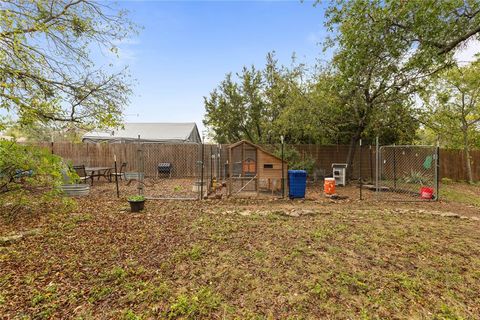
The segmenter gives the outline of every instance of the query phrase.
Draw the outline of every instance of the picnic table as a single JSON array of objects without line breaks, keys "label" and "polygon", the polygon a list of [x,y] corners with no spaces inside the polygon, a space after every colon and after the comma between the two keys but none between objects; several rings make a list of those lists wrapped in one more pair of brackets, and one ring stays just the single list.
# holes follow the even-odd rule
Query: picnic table
[{"label": "picnic table", "polygon": [[92,177],[92,182],[94,177],[98,177],[98,181],[100,178],[100,177],[104,177],[106,179],[110,182],[111,182],[111,178],[110,176],[112,169],[115,169],[112,167],[85,167],[86,174]]}]

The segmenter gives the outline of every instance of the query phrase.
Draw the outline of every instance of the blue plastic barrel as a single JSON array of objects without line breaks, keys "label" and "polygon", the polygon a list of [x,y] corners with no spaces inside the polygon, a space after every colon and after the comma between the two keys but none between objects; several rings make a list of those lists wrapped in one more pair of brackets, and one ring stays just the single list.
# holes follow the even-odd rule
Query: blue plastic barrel
[{"label": "blue plastic barrel", "polygon": [[293,199],[296,198],[305,198],[306,185],[307,173],[305,170],[288,170],[289,186],[289,198]]}]

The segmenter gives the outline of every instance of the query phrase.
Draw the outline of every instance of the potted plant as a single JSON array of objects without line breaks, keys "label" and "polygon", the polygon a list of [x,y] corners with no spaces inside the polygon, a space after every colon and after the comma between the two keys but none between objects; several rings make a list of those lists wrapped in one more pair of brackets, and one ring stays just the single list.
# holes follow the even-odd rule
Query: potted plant
[{"label": "potted plant", "polygon": [[139,212],[144,209],[145,197],[141,195],[136,195],[128,198],[128,202],[129,202],[131,208],[131,212]]}]

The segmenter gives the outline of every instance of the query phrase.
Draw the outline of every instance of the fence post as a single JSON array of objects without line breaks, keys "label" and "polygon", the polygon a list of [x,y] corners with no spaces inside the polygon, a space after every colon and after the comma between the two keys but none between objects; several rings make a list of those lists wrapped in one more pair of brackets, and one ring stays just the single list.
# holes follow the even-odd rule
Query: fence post
[{"label": "fence post", "polygon": [[143,179],[144,169],[143,156],[143,152],[140,140],[140,135],[138,135],[138,147],[137,151],[138,167],[138,180],[137,187],[138,193],[139,195],[143,195]]},{"label": "fence post", "polygon": [[437,202],[440,198],[440,191],[439,186],[440,186],[439,182],[440,172],[440,151],[439,142],[437,141],[436,151],[435,172],[435,178],[436,200]]},{"label": "fence post", "polygon": [[359,142],[359,188],[360,200],[363,200],[362,196],[362,184],[363,186],[362,179],[362,139],[360,139]]},{"label": "fence post", "polygon": [[379,189],[379,159],[380,161],[379,152],[379,138],[377,135],[376,140],[376,171],[375,180],[376,192],[378,195]]},{"label": "fence post", "polygon": [[115,178],[116,190],[117,198],[119,198],[119,189],[118,180],[117,165],[117,161],[116,154],[114,154],[114,162]]},{"label": "fence post", "polygon": [[397,180],[396,169],[397,165],[396,160],[396,153],[395,142],[393,145],[393,170],[394,188],[395,192],[397,188]]},{"label": "fence post", "polygon": [[281,158],[282,164],[281,162],[282,178],[282,198],[285,198],[285,185],[284,168],[284,137],[285,136],[281,135]]},{"label": "fence post", "polygon": [[201,174],[200,191],[200,200],[203,200],[203,195],[204,177],[204,138],[202,135],[201,153]]}]

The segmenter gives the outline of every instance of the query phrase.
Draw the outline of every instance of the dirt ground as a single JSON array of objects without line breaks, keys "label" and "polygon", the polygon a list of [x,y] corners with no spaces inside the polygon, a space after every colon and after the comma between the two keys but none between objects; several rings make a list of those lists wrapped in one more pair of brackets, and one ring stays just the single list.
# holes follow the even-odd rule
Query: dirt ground
[{"label": "dirt ground", "polygon": [[445,186],[444,200],[437,202],[391,202],[378,200],[371,191],[365,191],[365,200],[359,201],[357,187],[337,188],[338,194],[347,199],[335,200],[324,197],[319,187],[310,186],[305,200],[261,199],[230,199],[195,201],[147,201],[145,211],[137,214],[129,213],[126,197],[136,193],[136,185],[120,184],[121,197],[117,199],[114,183],[96,183],[88,197],[79,198],[75,207],[62,209],[55,203],[13,217],[3,208],[0,229],[0,290],[0,319],[9,319],[352,319],[357,318],[420,319],[478,319],[480,314],[480,206],[477,202],[479,187],[456,184]]},{"label": "dirt ground", "polygon": [[[345,187],[336,187],[336,194],[345,199],[332,200],[324,195],[323,186],[318,183],[308,183],[305,199],[292,201],[287,199],[281,199],[280,195],[261,194],[257,197],[256,193],[241,193],[232,198],[258,200],[255,205],[262,205],[265,201],[269,204],[273,201],[277,201],[282,204],[301,203],[304,207],[322,205],[348,209],[365,208],[416,208],[436,211],[457,213],[464,216],[475,217],[480,217],[480,186],[457,183],[440,186],[440,201],[422,200],[414,196],[397,195],[392,192],[378,194],[364,187],[362,191],[362,200],[360,200],[360,191],[357,185],[349,185]],[[156,180],[147,178],[145,181],[144,192],[147,197],[156,197],[186,199],[193,199],[198,198],[198,193],[191,190],[195,179],[170,179]],[[104,199],[116,199],[115,183],[107,183],[103,182],[96,182],[90,196]],[[138,193],[136,181],[129,183],[120,181],[120,196],[124,198]],[[222,198],[226,200],[226,192],[219,190],[217,194],[222,194]],[[477,203],[474,198],[478,198]]]}]

